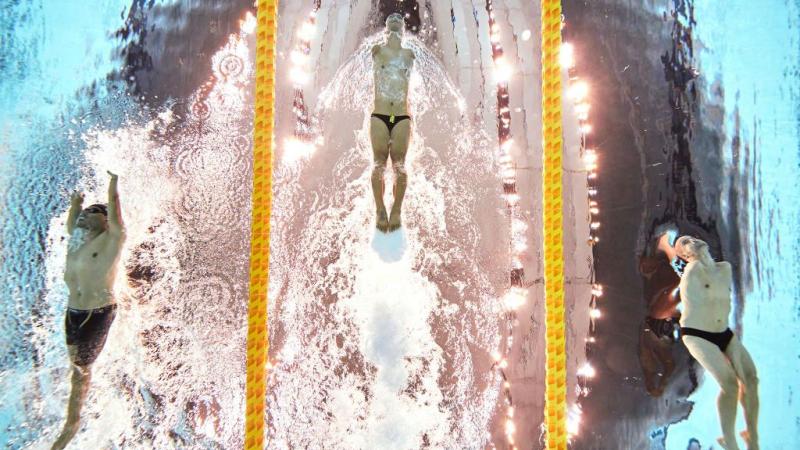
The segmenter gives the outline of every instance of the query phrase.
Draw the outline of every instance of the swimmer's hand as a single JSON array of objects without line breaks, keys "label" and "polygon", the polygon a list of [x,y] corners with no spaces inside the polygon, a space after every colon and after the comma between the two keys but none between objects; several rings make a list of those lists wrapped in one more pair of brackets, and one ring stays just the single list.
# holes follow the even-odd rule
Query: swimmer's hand
[{"label": "swimmer's hand", "polygon": [[111,172],[112,171],[107,170],[108,175],[110,176],[112,180],[116,180],[118,179],[118,175]]},{"label": "swimmer's hand", "polygon": [[71,205],[69,211],[66,224],[67,229],[67,233],[71,235],[76,225],[77,218],[80,213],[84,199],[84,194],[78,191],[74,191],[71,195],[70,201]]},{"label": "swimmer's hand", "polygon": [[71,194],[71,203],[72,205],[81,206],[83,203],[84,199],[84,195],[82,192],[76,191]]}]

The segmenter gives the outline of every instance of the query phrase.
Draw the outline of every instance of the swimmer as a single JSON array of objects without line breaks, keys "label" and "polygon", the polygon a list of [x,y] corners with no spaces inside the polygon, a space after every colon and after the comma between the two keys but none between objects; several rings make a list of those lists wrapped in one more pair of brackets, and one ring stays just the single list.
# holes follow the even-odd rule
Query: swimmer
[{"label": "swimmer", "polygon": [[728,327],[728,318],[731,308],[732,269],[728,262],[715,262],[710,255],[708,245],[704,241],[688,236],[682,236],[674,243],[677,256],[687,262],[680,284],[680,289],[683,311],[680,321],[683,342],[693,357],[716,379],[721,389],[717,402],[723,436],[718,441],[726,450],[740,450],[735,435],[735,425],[737,409],[737,396],[743,407],[747,430],[741,433],[749,450],[759,449],[757,425],[759,404],[757,372],[751,356],[734,333]]},{"label": "swimmer", "polygon": [[[410,73],[415,58],[412,51],[401,47],[401,41],[405,26],[402,15],[395,13],[388,16],[385,23],[388,38],[385,44],[374,46],[371,51],[373,60],[374,72],[375,98],[374,109],[371,116],[370,135],[374,158],[374,165],[371,179],[376,206],[376,227],[383,232],[389,232],[399,229],[401,225],[401,208],[407,184],[407,175],[405,167],[405,157],[409,143],[411,119],[407,110],[407,98]],[[383,201],[384,187],[384,169],[390,156],[395,175],[394,200],[389,216]]]},{"label": "swimmer", "polygon": [[83,193],[73,193],[66,226],[69,237],[64,279],[69,290],[68,306],[65,319],[66,343],[72,366],[71,392],[68,403],[66,422],[60,435],[51,449],[63,449],[78,431],[81,410],[87,394],[91,378],[91,366],[101,351],[116,313],[116,305],[113,295],[113,287],[122,245],[125,239],[125,229],[122,221],[117,190],[118,176],[108,171],[111,178],[108,193],[108,205],[98,204],[83,208]]}]

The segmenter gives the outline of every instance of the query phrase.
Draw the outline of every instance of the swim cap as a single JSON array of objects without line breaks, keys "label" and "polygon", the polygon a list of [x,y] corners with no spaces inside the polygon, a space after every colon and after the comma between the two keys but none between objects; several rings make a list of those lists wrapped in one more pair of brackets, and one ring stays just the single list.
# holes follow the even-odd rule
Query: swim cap
[{"label": "swim cap", "polygon": [[108,215],[107,207],[105,204],[101,204],[97,203],[99,204],[93,204],[83,210],[92,213],[100,213],[107,217]]}]

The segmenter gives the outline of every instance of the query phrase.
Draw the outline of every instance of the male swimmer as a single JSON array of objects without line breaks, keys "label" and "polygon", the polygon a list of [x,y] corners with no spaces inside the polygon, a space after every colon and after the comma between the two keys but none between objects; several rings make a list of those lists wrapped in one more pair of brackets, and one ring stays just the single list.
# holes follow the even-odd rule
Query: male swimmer
[{"label": "male swimmer", "polygon": [[[404,165],[406,153],[409,143],[411,118],[408,114],[407,99],[410,73],[414,60],[413,51],[401,47],[402,36],[405,28],[404,20],[402,15],[394,13],[387,18],[385,24],[388,35],[386,43],[372,47],[374,71],[375,99],[373,112],[371,116],[370,136],[374,155],[374,166],[371,179],[376,206],[376,227],[383,232],[391,232],[401,227],[401,208],[407,184],[407,175]],[[384,190],[384,169],[390,156],[395,175],[394,192],[394,202],[388,218],[383,198]]]},{"label": "male swimmer", "polygon": [[63,449],[78,431],[81,410],[88,392],[91,376],[91,366],[101,351],[116,313],[116,305],[113,296],[113,287],[122,246],[125,239],[125,230],[121,215],[117,188],[118,176],[108,171],[111,178],[108,193],[108,205],[96,204],[83,209],[83,194],[77,193],[72,194],[71,205],[66,224],[69,238],[64,278],[69,290],[68,306],[65,319],[66,343],[72,366],[72,385],[68,404],[66,421],[63,430],[51,449]]},{"label": "male swimmer", "polygon": [[715,262],[710,255],[708,245],[702,240],[683,235],[675,242],[675,253],[687,262],[680,283],[680,294],[684,309],[680,320],[682,340],[692,356],[716,379],[721,389],[717,404],[723,436],[718,440],[725,450],[740,450],[735,435],[735,425],[738,399],[742,403],[747,430],[741,433],[749,450],[759,449],[757,425],[759,404],[758,393],[758,380],[755,366],[748,352],[734,333],[728,327],[728,318],[731,308],[732,271],[729,262]]}]

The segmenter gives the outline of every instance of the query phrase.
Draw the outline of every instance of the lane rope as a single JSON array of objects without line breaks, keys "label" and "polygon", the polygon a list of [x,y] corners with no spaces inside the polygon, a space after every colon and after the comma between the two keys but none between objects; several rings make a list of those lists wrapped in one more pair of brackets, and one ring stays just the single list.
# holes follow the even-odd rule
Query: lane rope
[{"label": "lane rope", "polygon": [[541,0],[542,85],[543,175],[543,231],[546,332],[546,366],[545,411],[546,449],[567,450],[566,413],[566,361],[565,338],[564,301],[563,222],[562,203],[562,125],[561,97],[562,93],[561,68],[559,57],[561,42],[561,0]]},{"label": "lane rope", "polygon": [[269,256],[273,144],[275,57],[275,46],[277,26],[277,0],[259,0],[257,6],[257,30],[255,106],[253,149],[253,178],[249,286],[248,326],[247,335],[246,378],[245,447],[248,450],[263,450],[264,444],[267,362],[269,346],[268,329],[268,308]]}]

